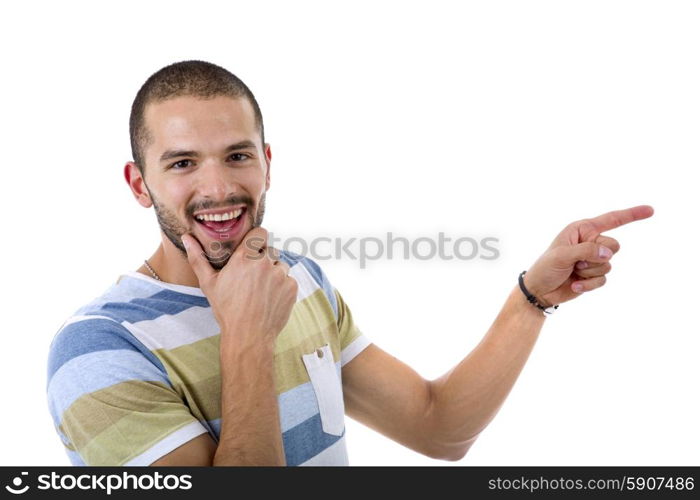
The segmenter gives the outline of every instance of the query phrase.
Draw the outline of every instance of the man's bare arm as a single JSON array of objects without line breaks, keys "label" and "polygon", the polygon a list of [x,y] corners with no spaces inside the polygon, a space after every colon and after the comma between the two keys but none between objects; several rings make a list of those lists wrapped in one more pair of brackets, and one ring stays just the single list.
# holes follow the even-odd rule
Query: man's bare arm
[{"label": "man's bare arm", "polygon": [[221,368],[222,380],[221,395],[222,421],[218,447],[209,434],[198,436],[154,462],[152,466],[185,465],[199,466],[240,465],[284,465],[285,461],[281,436],[277,398],[274,380],[273,348],[264,344],[257,344],[249,349],[230,352],[224,348],[221,352]]},{"label": "man's bare arm", "polygon": [[411,368],[374,345],[368,347],[344,367],[343,380],[346,410],[348,415],[415,451],[437,459],[457,460],[463,457],[478,435],[494,417],[513,386],[533,347],[545,318],[538,310],[528,303],[520,290],[515,288],[481,343],[459,364],[437,380],[429,381],[423,378]]},{"label": "man's bare arm", "polygon": [[485,336],[469,355],[451,370],[431,383],[431,396],[430,414],[434,428],[433,438],[452,453],[451,458],[461,459],[481,432],[494,418],[517,380],[535,344],[545,320],[544,315],[526,300],[521,290],[515,287]]},{"label": "man's bare arm", "polygon": [[245,349],[238,349],[232,354],[222,350],[222,420],[219,444],[213,459],[213,465],[286,465],[280,425],[278,403],[274,377],[274,344],[256,343]]},{"label": "man's bare arm", "polygon": [[[369,346],[343,368],[343,381],[346,409],[349,415],[404,445],[434,458],[460,459],[495,415],[515,383],[535,343],[546,317],[532,304],[528,303],[522,291],[516,285],[489,330],[477,347],[455,367],[437,380],[427,381],[406,365],[375,346]],[[592,219],[586,219],[570,224],[557,236],[548,249],[525,275],[525,286],[544,306],[563,303],[604,285],[607,273],[611,270],[610,259],[620,248],[619,242],[600,233],[653,215],[651,206],[643,205],[624,210],[614,211]]]}]

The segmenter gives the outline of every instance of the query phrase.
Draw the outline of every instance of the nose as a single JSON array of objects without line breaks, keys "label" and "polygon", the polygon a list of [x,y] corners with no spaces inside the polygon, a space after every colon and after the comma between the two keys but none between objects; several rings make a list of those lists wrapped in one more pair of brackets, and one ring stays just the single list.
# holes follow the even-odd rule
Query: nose
[{"label": "nose", "polygon": [[196,179],[196,190],[200,197],[216,200],[223,200],[227,197],[242,190],[241,186],[237,182],[231,168],[226,166],[223,162],[212,160],[203,162],[197,172]]}]

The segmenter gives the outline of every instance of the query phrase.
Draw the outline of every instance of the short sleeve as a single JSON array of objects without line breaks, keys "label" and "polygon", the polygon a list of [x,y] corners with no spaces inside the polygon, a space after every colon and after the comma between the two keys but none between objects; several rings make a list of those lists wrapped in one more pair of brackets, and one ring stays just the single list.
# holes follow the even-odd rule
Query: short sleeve
[{"label": "short sleeve", "polygon": [[121,325],[112,319],[95,317],[86,317],[64,325],[55,337],[50,347],[47,378],[47,393],[49,409],[57,432],[73,465],[103,466],[148,465],[195,437],[207,431],[193,415],[171,384],[164,368],[157,358],[141,344]]},{"label": "short sleeve", "polygon": [[341,366],[345,365],[370,344],[369,340],[356,325],[349,307],[345,302],[337,288],[333,288],[337,306],[337,322],[340,339],[341,357]]}]

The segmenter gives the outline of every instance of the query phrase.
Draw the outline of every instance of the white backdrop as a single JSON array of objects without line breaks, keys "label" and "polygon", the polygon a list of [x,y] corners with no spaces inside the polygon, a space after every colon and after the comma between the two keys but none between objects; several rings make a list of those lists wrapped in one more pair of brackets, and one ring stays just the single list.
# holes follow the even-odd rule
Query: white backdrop
[{"label": "white backdrop", "polygon": [[[58,326],[75,310],[110,286],[122,271],[137,269],[161,241],[154,213],[136,204],[121,174],[129,158],[128,115],[132,99],[144,80],[162,66],[183,59],[204,59],[229,68],[251,87],[261,106],[273,153],[272,180],[264,226],[280,236],[379,237],[388,231],[404,236],[497,237],[500,256],[496,261],[380,260],[363,269],[346,259],[319,262],[351,308],[359,326],[375,343],[431,379],[443,374],[479,343],[517,280],[568,222],[639,204],[653,205],[654,217],[607,233],[622,243],[606,286],[563,305],[546,323],[531,358],[498,415],[459,465],[699,465],[700,431],[696,263],[699,246],[696,197],[700,125],[700,9],[695,2],[604,1],[380,2],[168,2],[29,2],[1,7],[3,208],[7,218],[2,241],[4,325],[0,352],[2,465],[68,465],[49,416],[45,396],[46,355]],[[346,430],[352,465],[455,465],[422,457],[349,419]]]}]

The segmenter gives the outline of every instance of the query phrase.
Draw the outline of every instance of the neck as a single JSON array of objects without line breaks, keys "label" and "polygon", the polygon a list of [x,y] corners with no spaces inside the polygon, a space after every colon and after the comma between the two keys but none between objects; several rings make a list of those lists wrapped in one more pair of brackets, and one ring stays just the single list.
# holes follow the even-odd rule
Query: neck
[{"label": "neck", "polygon": [[[166,236],[161,232],[162,240],[156,251],[148,258],[149,264],[160,278],[163,282],[180,285],[199,288],[199,283],[197,277],[194,273],[185,255],[168,240]],[[153,276],[144,264],[136,271],[152,278]]]}]

